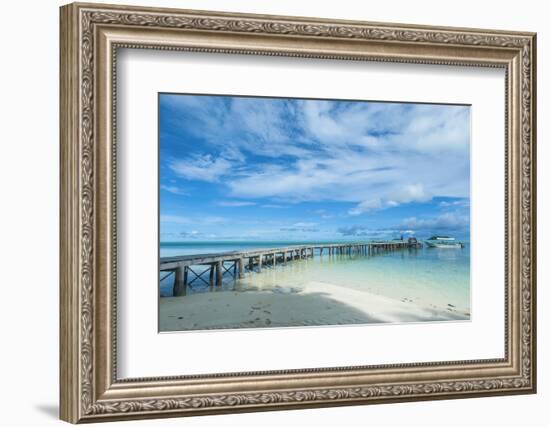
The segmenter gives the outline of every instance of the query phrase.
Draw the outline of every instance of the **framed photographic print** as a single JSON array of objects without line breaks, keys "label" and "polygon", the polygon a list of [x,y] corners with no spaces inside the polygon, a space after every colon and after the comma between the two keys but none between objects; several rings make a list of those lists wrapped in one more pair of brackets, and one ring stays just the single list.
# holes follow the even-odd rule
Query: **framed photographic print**
[{"label": "framed photographic print", "polygon": [[163,93],[159,95],[160,283],[159,328],[161,332],[188,330],[470,320],[470,231],[469,227],[470,175],[470,105],[458,105],[313,99],[255,97]]},{"label": "framed photographic print", "polygon": [[61,418],[70,422],[100,421],[525,393],[536,392],[536,326],[535,34],[529,33],[87,4],[71,4],[61,8]]}]

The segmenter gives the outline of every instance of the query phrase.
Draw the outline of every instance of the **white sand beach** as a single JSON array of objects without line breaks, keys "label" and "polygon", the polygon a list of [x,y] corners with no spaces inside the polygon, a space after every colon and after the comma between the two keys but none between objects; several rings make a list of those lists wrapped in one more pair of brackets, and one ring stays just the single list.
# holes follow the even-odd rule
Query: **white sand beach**
[{"label": "white sand beach", "polygon": [[408,299],[398,300],[375,294],[322,282],[317,281],[308,283],[304,289],[284,288],[273,288],[268,290],[228,291],[198,293],[180,297],[164,297],[160,299],[160,332],[188,330],[300,326],[414,322],[454,320],[469,320],[469,313],[459,312],[453,307],[422,307]]}]

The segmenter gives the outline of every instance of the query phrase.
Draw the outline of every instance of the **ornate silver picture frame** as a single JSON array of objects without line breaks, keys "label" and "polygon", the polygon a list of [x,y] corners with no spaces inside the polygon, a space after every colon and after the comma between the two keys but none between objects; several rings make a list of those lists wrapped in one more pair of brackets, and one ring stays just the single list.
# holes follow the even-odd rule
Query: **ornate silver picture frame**
[{"label": "ornate silver picture frame", "polygon": [[[61,149],[60,262],[60,418],[72,423],[269,410],[531,393],[536,392],[536,125],[536,35],[532,33],[361,22],[76,3],[61,7],[60,120]],[[117,52],[121,49],[141,49],[345,60],[501,68],[505,73],[505,140],[502,145],[505,155],[505,193],[504,266],[504,358],[315,368],[122,379],[117,375],[117,343],[121,342],[117,329],[117,174],[116,125]]]}]

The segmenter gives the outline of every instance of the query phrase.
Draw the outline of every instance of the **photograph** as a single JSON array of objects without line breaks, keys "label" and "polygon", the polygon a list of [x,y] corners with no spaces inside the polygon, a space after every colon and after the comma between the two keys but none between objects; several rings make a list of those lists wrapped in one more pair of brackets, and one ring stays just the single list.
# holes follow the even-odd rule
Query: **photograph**
[{"label": "photograph", "polygon": [[470,277],[470,105],[367,100],[327,99],[180,93],[158,93],[159,180],[159,332],[180,331],[408,323],[415,322],[469,321],[471,300]]}]

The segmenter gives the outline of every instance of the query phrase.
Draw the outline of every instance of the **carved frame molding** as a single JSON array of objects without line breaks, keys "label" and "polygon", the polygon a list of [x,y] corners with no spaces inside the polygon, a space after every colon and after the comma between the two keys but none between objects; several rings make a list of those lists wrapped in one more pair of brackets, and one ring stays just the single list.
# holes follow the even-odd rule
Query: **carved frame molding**
[{"label": "carved frame molding", "polygon": [[[535,34],[525,33],[297,18],[84,4],[73,4],[61,7],[61,297],[61,419],[76,422],[350,404],[356,404],[534,392],[536,380],[535,299],[536,198],[535,167]],[[506,290],[506,357],[501,360],[467,361],[371,367],[358,367],[165,378],[148,378],[123,381],[116,378],[116,163],[116,52],[118,48],[141,48],[380,61],[502,67],[507,71],[507,167]],[[284,386],[290,378],[299,386]]]}]

